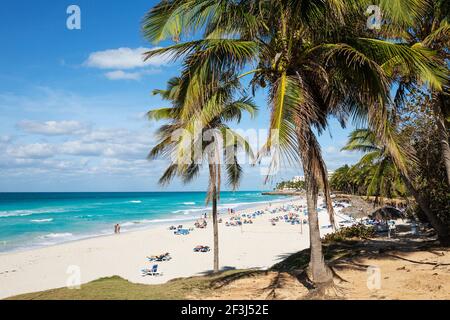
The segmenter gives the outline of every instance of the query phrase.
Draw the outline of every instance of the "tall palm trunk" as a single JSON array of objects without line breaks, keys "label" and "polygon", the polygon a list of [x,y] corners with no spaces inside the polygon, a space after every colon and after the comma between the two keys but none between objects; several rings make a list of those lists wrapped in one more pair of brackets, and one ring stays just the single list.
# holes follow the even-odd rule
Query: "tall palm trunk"
[{"label": "tall palm trunk", "polygon": [[218,232],[217,201],[217,189],[215,184],[214,187],[212,198],[212,214],[213,222],[214,244],[214,273],[217,273],[219,270],[219,245]]},{"label": "tall palm trunk", "polygon": [[[299,118],[296,119],[297,133],[297,138],[299,146],[299,154],[302,164],[305,177],[306,196],[307,204],[310,239],[310,261],[309,266],[314,284],[319,290],[324,289],[332,283],[333,277],[331,270],[326,264],[322,250],[322,245],[320,235],[320,231],[317,207],[317,203],[319,188],[318,189],[320,178],[317,176],[319,171],[323,176],[326,172],[323,166],[320,150],[314,135],[309,125],[305,125],[304,121]],[[333,225],[334,220],[330,216],[330,221]],[[330,203],[326,203],[328,208]]]},{"label": "tall palm trunk", "polygon": [[435,230],[442,245],[450,245],[450,231],[447,225],[442,222],[432,211],[429,205],[428,199],[427,199],[420,194],[413,185],[409,178],[402,176],[404,182],[409,192],[412,194],[420,208],[423,212],[432,226]]},{"label": "tall palm trunk", "polygon": [[213,251],[214,256],[213,271],[216,274],[219,270],[219,254],[218,223],[218,219],[217,215],[218,215],[217,209],[218,193],[217,182],[218,184],[217,173],[217,165],[212,163],[210,158],[209,170],[210,172],[210,198],[212,201],[212,207],[213,229],[213,239],[214,244]]},{"label": "tall palm trunk", "polygon": [[450,152],[449,137],[443,113],[444,103],[442,95],[443,94],[437,93],[433,105],[433,107],[438,129],[442,155],[445,167],[446,168],[447,180],[448,185],[450,186]]},{"label": "tall palm trunk", "polygon": [[308,184],[307,182],[306,193],[308,215],[310,238],[310,263],[309,265],[314,283],[319,287],[325,284],[329,284],[332,280],[332,275],[331,270],[327,267],[322,250],[322,245],[320,236],[320,232],[317,208],[317,190],[310,181]]}]

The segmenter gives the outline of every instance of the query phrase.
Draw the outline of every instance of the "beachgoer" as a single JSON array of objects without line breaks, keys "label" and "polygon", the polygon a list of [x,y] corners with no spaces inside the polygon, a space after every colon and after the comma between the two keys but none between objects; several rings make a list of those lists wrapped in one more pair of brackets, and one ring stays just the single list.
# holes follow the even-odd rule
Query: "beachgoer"
[{"label": "beachgoer", "polygon": [[120,234],[120,228],[121,230],[120,224],[117,224],[117,233]]}]

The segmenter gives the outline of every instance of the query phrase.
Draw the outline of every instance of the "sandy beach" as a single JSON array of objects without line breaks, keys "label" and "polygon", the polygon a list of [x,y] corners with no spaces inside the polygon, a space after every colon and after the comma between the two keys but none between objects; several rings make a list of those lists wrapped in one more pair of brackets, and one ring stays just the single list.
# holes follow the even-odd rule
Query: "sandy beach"
[{"label": "sandy beach", "polygon": [[[163,225],[144,230],[94,238],[27,251],[0,254],[0,299],[20,294],[67,286],[76,272],[80,270],[81,284],[103,277],[118,275],[132,282],[148,284],[163,283],[171,279],[204,274],[210,272],[213,262],[213,251],[202,253],[192,252],[196,245],[206,245],[212,248],[213,240],[212,222],[208,219],[208,226],[204,229],[195,229],[188,235],[174,235],[173,231],[168,230],[169,225]],[[223,220],[219,227],[220,265],[222,269],[233,268],[268,268],[286,256],[309,246],[309,233],[307,225],[291,224],[280,222],[273,226],[269,220],[279,214],[266,213],[253,219],[253,224],[245,224],[241,226],[227,227],[224,223],[230,219],[225,213],[220,216]],[[169,252],[172,260],[158,263],[162,276],[142,276],[141,269],[151,267],[152,263],[147,260],[147,256]],[[304,199],[297,198],[276,203],[260,205],[236,213],[239,214],[261,210],[278,208],[292,204],[305,206]],[[322,234],[331,232],[331,228],[325,228],[329,223],[326,211],[320,211],[319,216]],[[194,222],[183,224],[187,228],[193,227]],[[337,222],[346,218],[341,215],[337,215]]]}]

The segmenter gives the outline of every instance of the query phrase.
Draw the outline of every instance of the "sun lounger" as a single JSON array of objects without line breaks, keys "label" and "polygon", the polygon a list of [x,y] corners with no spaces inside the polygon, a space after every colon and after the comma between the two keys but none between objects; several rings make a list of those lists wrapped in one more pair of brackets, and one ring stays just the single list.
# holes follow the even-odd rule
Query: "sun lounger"
[{"label": "sun lounger", "polygon": [[200,245],[196,246],[193,250],[195,252],[208,252],[210,251],[210,247],[209,246],[205,246]]},{"label": "sun lounger", "polygon": [[151,262],[157,262],[168,261],[172,259],[172,258],[169,253],[165,253],[160,255],[148,257],[146,258]]},{"label": "sun lounger", "polygon": [[159,272],[158,271],[158,265],[156,264],[154,265],[153,265],[151,269],[142,269],[143,276],[148,276],[146,275],[153,276],[162,276],[163,274]]},{"label": "sun lounger", "polygon": [[187,229],[179,229],[173,233],[176,235],[187,235],[191,232]]}]

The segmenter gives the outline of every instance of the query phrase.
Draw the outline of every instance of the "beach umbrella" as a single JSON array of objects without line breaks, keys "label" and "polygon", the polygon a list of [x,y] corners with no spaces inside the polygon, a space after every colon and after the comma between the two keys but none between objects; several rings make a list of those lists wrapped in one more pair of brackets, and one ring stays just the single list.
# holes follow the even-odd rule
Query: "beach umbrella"
[{"label": "beach umbrella", "polygon": [[370,215],[368,216],[372,219],[385,220],[392,220],[399,219],[404,217],[404,214],[399,210],[393,207],[389,206],[385,206],[385,207],[379,209],[375,211]]}]

